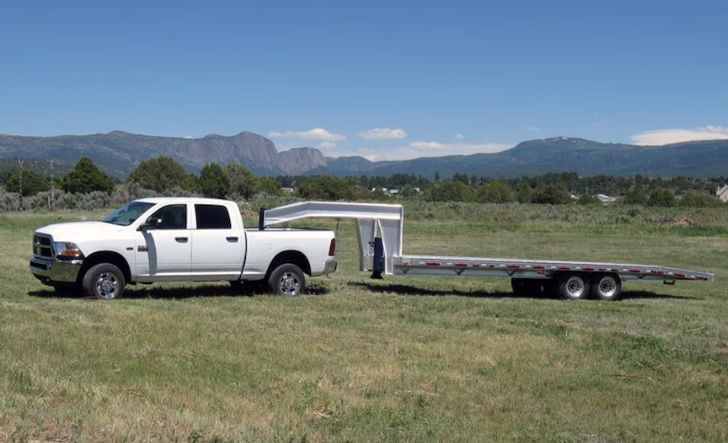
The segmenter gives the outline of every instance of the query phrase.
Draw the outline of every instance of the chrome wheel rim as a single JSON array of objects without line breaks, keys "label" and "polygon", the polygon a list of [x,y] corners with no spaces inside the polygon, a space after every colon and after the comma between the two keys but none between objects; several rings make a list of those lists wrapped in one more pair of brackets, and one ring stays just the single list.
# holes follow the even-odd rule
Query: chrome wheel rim
[{"label": "chrome wheel rim", "polygon": [[599,280],[598,285],[599,294],[605,298],[612,298],[615,294],[617,290],[617,284],[615,279],[611,276],[604,276]]},{"label": "chrome wheel rim", "polygon": [[282,274],[279,280],[279,285],[280,291],[283,295],[294,296],[300,294],[300,282],[298,277],[295,273],[291,272],[286,272]]},{"label": "chrome wheel rim", "polygon": [[565,286],[567,294],[571,298],[580,298],[583,296],[585,289],[585,284],[583,279],[579,276],[572,276],[567,279]]},{"label": "chrome wheel rim", "polygon": [[96,280],[95,286],[98,296],[105,299],[110,299],[114,298],[117,294],[119,289],[119,281],[116,276],[112,273],[108,272],[103,272],[99,274]]}]

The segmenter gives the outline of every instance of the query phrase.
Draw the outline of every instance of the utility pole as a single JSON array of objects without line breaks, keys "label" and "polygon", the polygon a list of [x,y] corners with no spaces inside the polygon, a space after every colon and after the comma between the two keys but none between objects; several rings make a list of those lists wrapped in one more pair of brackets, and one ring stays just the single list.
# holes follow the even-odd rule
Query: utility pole
[{"label": "utility pole", "polygon": [[17,161],[19,166],[18,175],[19,173],[18,180],[18,191],[22,199],[22,182],[23,166],[24,160],[18,159]]},{"label": "utility pole", "polygon": [[54,160],[50,160],[50,189],[48,205],[50,210],[53,210],[55,205],[55,192],[54,169]]},{"label": "utility pole", "polygon": [[19,197],[18,202],[19,200],[18,210],[22,210],[23,208],[23,203],[22,181],[23,165],[24,161],[18,158],[19,172],[18,186],[19,190]]}]

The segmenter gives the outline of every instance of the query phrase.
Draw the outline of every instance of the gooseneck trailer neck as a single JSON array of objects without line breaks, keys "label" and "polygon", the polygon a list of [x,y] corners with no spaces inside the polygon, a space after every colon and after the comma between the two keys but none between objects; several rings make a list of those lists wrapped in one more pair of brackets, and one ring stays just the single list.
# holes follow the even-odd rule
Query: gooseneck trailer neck
[{"label": "gooseneck trailer neck", "polygon": [[678,280],[714,281],[714,274],[663,266],[602,262],[447,256],[407,255],[403,254],[403,233],[404,211],[402,205],[338,202],[301,202],[260,211],[259,228],[306,218],[349,218],[355,220],[359,248],[360,270],[389,275],[436,275],[494,277],[512,278],[514,290],[531,288],[546,281],[554,281],[560,294],[568,298],[581,298],[591,285],[600,298],[611,299],[610,290],[616,286],[615,299],[618,295],[621,280],[662,280],[669,285]]}]

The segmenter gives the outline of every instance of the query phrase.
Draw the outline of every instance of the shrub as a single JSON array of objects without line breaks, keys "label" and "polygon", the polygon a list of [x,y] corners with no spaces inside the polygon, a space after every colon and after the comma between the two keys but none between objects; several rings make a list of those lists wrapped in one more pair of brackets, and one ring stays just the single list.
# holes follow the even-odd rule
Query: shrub
[{"label": "shrub", "polygon": [[650,206],[671,207],[675,206],[676,202],[675,198],[672,192],[667,189],[663,188],[658,188],[652,191],[647,202],[647,205]]},{"label": "shrub", "polygon": [[721,204],[720,200],[713,196],[709,194],[695,191],[689,191],[684,194],[680,200],[679,205],[685,207],[711,207],[718,206]]},{"label": "shrub", "polygon": [[565,187],[557,185],[545,185],[536,189],[532,199],[534,203],[547,204],[565,204],[571,202],[571,198]]},{"label": "shrub", "polygon": [[478,201],[485,203],[508,203],[517,201],[516,195],[512,189],[506,184],[500,181],[493,181],[488,183],[487,183],[480,188],[478,192]]},{"label": "shrub", "polygon": [[128,177],[127,181],[137,183],[143,188],[150,189],[160,193],[170,192],[177,188],[184,190],[195,191],[197,188],[196,178],[187,172],[182,165],[170,157],[162,156],[142,161],[138,166]]},{"label": "shrub", "polygon": [[114,189],[114,184],[110,177],[102,171],[87,157],[82,157],[73,169],[63,179],[61,185],[65,192],[74,193],[89,193],[97,191],[109,193]]},{"label": "shrub", "polygon": [[353,185],[348,181],[336,177],[326,176],[316,176],[305,179],[298,188],[298,192],[301,197],[308,199],[338,200],[353,199],[355,192]]},{"label": "shrub", "polygon": [[221,166],[215,163],[211,163],[203,167],[200,175],[199,182],[200,189],[205,197],[224,198],[228,193],[230,189],[230,181],[225,171]]},{"label": "shrub", "polygon": [[584,194],[578,199],[577,203],[581,205],[590,205],[601,204],[601,202],[597,196],[590,194]]},{"label": "shrub", "polygon": [[626,194],[623,203],[628,204],[643,205],[647,203],[648,197],[646,193],[640,189],[633,189]]},{"label": "shrub", "polygon": [[461,201],[459,202],[475,201],[475,192],[467,185],[460,181],[446,181],[432,186],[425,192],[425,199],[431,201]]}]

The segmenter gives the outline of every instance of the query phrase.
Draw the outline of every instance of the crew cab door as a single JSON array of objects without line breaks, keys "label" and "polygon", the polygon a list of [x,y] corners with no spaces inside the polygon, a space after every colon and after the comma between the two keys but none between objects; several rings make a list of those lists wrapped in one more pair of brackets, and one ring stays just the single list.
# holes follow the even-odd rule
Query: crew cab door
[{"label": "crew cab door", "polygon": [[230,279],[237,279],[242,272],[242,268],[245,248],[245,232],[241,229],[233,229],[228,208],[222,205],[212,204],[194,204],[195,227],[192,231],[192,250],[191,273],[201,278]]},{"label": "crew cab door", "polygon": [[152,280],[164,279],[165,276],[176,277],[188,275],[190,271],[191,245],[190,230],[188,230],[188,204],[168,204],[156,210],[147,220],[157,219],[161,222],[153,228],[142,231],[137,231],[135,235],[135,250],[137,275],[144,281],[144,277],[148,277]]}]

